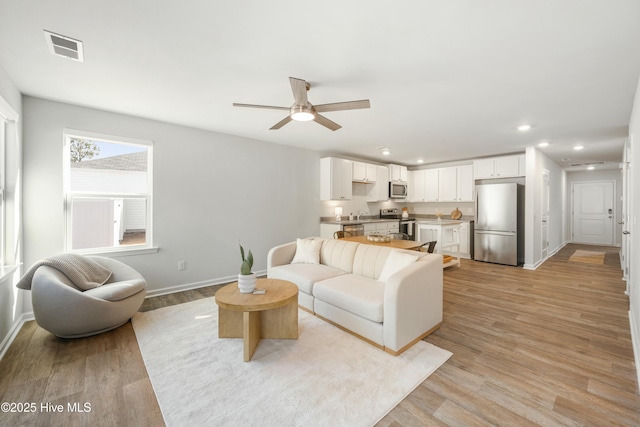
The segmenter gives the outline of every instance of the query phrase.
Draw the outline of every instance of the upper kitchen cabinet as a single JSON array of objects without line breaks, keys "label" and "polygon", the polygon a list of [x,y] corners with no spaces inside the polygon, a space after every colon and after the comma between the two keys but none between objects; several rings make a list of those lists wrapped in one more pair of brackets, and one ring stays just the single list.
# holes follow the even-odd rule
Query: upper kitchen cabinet
[{"label": "upper kitchen cabinet", "polygon": [[393,181],[407,181],[408,179],[408,171],[406,166],[392,164],[389,165],[390,176],[390,180]]},{"label": "upper kitchen cabinet", "polygon": [[376,167],[376,182],[368,186],[367,201],[368,202],[387,201],[389,198],[389,171],[388,167],[384,166],[378,166],[372,165]]},{"label": "upper kitchen cabinet", "polygon": [[354,161],[352,171],[352,182],[371,183],[376,182],[377,178],[377,165]]},{"label": "upper kitchen cabinet", "polygon": [[517,156],[509,156],[485,159],[474,160],[474,179],[491,179],[498,178],[519,177],[525,175],[525,155],[519,155]]},{"label": "upper kitchen cabinet", "polygon": [[464,165],[460,166],[439,168],[411,171],[409,186],[410,196],[408,201],[413,202],[434,202],[473,201],[473,188],[474,184],[473,175],[473,165]]},{"label": "upper kitchen cabinet", "polygon": [[321,166],[320,171],[321,175],[320,182],[320,196],[321,200],[350,200],[352,196],[352,161],[331,157],[321,158]]},{"label": "upper kitchen cabinet", "polygon": [[429,202],[434,202],[439,201],[439,169],[426,169],[425,172],[424,200],[424,201]]},{"label": "upper kitchen cabinet", "polygon": [[438,201],[444,202],[455,201],[464,201],[468,202],[473,201],[473,188],[474,184],[473,171],[473,165],[465,165],[461,166],[439,168],[439,190]]},{"label": "upper kitchen cabinet", "polygon": [[433,202],[438,201],[439,195],[439,178],[438,169],[428,169],[422,170],[411,171],[409,185],[409,202]]}]

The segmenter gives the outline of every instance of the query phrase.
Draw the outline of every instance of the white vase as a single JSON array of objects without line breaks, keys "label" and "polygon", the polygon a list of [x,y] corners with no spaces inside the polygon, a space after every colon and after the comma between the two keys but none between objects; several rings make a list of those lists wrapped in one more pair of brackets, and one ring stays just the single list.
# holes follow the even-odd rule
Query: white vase
[{"label": "white vase", "polygon": [[252,273],[248,275],[238,274],[238,287],[241,293],[251,293],[255,290],[257,281],[257,277],[255,273]]}]

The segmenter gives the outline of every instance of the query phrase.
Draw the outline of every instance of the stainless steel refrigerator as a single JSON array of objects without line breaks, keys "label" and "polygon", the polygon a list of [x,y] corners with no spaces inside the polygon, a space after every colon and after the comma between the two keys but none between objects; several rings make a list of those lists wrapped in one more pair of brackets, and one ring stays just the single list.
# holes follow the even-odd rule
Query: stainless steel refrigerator
[{"label": "stainless steel refrigerator", "polygon": [[497,184],[485,184],[476,186],[476,208],[474,242],[474,260],[517,266],[524,263],[524,186],[516,183],[501,183]]}]

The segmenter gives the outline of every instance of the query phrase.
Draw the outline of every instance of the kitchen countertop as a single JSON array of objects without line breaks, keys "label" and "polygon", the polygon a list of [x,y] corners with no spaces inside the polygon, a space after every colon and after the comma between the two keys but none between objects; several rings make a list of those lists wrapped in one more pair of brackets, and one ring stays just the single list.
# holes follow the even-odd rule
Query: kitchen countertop
[{"label": "kitchen countertop", "polygon": [[467,221],[459,220],[448,219],[436,220],[425,219],[423,220],[416,220],[416,224],[440,225],[449,225],[460,224]]},{"label": "kitchen countertop", "polygon": [[369,223],[390,222],[398,222],[398,219],[378,218],[362,218],[360,219],[353,219],[355,220],[343,219],[339,221],[332,219],[334,220],[321,219],[321,224],[327,224],[348,225],[352,225]]}]

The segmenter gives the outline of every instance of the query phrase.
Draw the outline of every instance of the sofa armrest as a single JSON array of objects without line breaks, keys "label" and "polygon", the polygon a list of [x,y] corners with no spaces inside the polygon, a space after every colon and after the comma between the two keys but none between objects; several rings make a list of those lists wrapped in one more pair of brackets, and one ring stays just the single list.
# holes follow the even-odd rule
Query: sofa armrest
[{"label": "sofa armrest", "polygon": [[297,242],[291,242],[286,244],[285,244],[274,247],[268,252],[267,261],[267,277],[269,274],[269,270],[273,267],[283,265],[290,264],[293,259],[295,255],[297,246]]},{"label": "sofa armrest", "polygon": [[443,321],[443,278],[442,255],[436,254],[430,254],[392,275],[385,286],[383,337],[385,347],[394,351],[398,351],[428,331],[438,326]]}]

